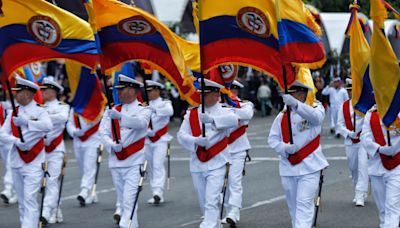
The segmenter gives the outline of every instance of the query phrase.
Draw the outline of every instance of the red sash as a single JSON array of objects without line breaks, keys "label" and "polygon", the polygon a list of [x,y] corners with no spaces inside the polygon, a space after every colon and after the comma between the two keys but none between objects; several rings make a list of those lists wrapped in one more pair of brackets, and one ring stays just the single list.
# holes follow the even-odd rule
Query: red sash
[{"label": "red sash", "polygon": [[[206,162],[208,161],[221,152],[228,146],[228,141],[229,143],[228,137],[225,137],[210,148],[206,149],[202,147],[198,146],[197,149],[196,153],[198,158],[201,162]],[[189,121],[191,127],[192,135],[196,137],[200,136],[202,132],[201,131],[200,124],[198,116],[198,110],[199,109],[195,108],[190,111]]]},{"label": "red sash", "polygon": [[[350,100],[348,100],[343,103],[343,114],[345,122],[346,128],[350,131],[354,131],[354,126],[351,119],[350,108]],[[359,143],[360,141],[360,139],[355,139],[351,138],[351,141],[355,144]],[[361,133],[361,130],[358,134],[358,137]]]},{"label": "red sash", "polygon": [[228,141],[229,144],[231,144],[237,140],[239,138],[246,133],[246,129],[248,126],[249,125],[244,125],[238,128],[230,134]]},{"label": "red sash", "polygon": [[[100,124],[100,122],[97,123],[97,124],[93,126],[84,133],[84,135],[80,136],[79,139],[83,142],[85,141],[98,131]],[[76,128],[79,128],[79,118],[77,114],[75,112],[74,115],[74,123]]]},{"label": "red sash", "polygon": [[0,126],[2,126],[4,124],[5,120],[5,111],[2,104],[0,102]]},{"label": "red sash", "polygon": [[[376,111],[371,113],[370,125],[374,138],[375,142],[379,144],[380,146],[384,146],[386,145],[386,141],[383,134],[378,113]],[[391,170],[397,167],[400,163],[400,153],[397,153],[394,157],[385,155],[380,153],[379,154],[383,165],[387,170]]]},{"label": "red sash", "polygon": [[[118,160],[124,160],[135,153],[143,149],[145,145],[145,138],[142,138],[124,148],[119,152],[115,152],[115,154]],[[115,122],[117,136],[120,141],[121,139],[120,128],[120,124],[118,120],[112,119],[111,121]],[[122,105],[117,105],[119,106],[115,106],[115,110],[121,113]],[[111,130],[112,132],[112,136],[114,141],[116,140],[115,133]],[[112,129],[112,125],[111,128]]]},{"label": "red sash", "polygon": [[60,135],[53,140],[50,144],[51,145],[45,146],[45,151],[48,153],[50,153],[54,151],[61,143],[63,139],[64,134],[63,130]]},{"label": "red sash", "polygon": [[[25,163],[29,163],[33,161],[37,156],[43,150],[45,145],[44,140],[42,137],[29,151],[23,151],[16,147],[19,154],[21,158]],[[13,118],[11,118],[11,123],[12,133],[14,137],[20,138],[20,137],[17,126],[14,123]],[[18,114],[18,106],[16,109],[16,113]]]},{"label": "red sash", "polygon": [[[316,137],[307,144],[302,148],[295,153],[288,156],[288,158],[289,162],[293,165],[297,165],[298,164],[309,155],[312,153],[319,147],[320,143],[320,135]],[[290,142],[289,128],[288,121],[288,117],[287,112],[284,112],[283,117],[281,123],[281,129],[283,141],[286,143]]]},{"label": "red sash", "polygon": [[168,133],[168,124],[166,125],[162,128],[157,131],[153,137],[149,137],[150,141],[152,141],[154,143],[158,141],[161,137]]}]

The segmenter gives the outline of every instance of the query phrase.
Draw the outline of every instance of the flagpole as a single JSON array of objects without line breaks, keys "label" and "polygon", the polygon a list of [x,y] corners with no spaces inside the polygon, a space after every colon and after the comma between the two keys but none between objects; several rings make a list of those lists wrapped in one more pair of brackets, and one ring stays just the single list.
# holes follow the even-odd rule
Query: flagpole
[{"label": "flagpole", "polygon": [[[293,144],[293,139],[291,123],[290,111],[291,111],[289,106],[287,106],[287,110],[286,111],[287,113],[288,127],[290,139],[290,144]],[[288,86],[287,82],[286,69],[285,65],[282,65],[283,78],[285,94],[288,94]]]},{"label": "flagpole", "polygon": [[[200,85],[201,83],[201,113],[205,114],[205,106],[204,102],[205,98],[205,92],[204,90],[205,84],[203,71],[203,67],[202,62],[204,61],[200,61],[201,76],[200,81],[201,79]],[[206,128],[205,123],[202,123],[202,136],[205,137],[206,137]],[[201,11],[201,0],[195,0],[198,2],[199,12]],[[201,37],[201,31],[199,28],[199,37]],[[201,52],[201,48],[200,50],[200,60],[202,56]]]},{"label": "flagpole", "polygon": [[[10,100],[12,107],[13,111],[13,115],[14,117],[18,117],[18,116],[15,103],[14,98],[11,87],[9,80],[7,78],[6,83],[9,94]],[[23,136],[22,131],[20,126],[17,127],[21,142],[25,143]]]},{"label": "flagpole", "polygon": [[[109,110],[112,110],[111,100],[111,96],[109,92],[109,88],[107,84],[107,79],[106,81],[107,76],[105,74],[101,74],[103,80],[104,88],[105,86],[105,91],[107,99],[107,103]],[[116,121],[118,120],[111,119],[112,130],[115,136],[115,140],[117,144],[119,144],[119,140],[117,132],[117,130],[115,122]]]}]

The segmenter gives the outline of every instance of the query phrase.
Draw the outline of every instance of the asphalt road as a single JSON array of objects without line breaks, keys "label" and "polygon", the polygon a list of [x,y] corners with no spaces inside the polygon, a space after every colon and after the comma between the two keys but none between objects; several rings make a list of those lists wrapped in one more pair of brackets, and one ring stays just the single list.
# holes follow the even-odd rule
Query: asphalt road
[{"label": "asphalt road", "polygon": [[[280,181],[278,170],[278,157],[267,145],[267,136],[274,116],[264,118],[255,117],[248,129],[249,138],[253,147],[251,151],[252,161],[246,165],[246,175],[244,179],[244,196],[240,222],[237,227],[249,228],[268,227],[290,227],[290,219]],[[322,195],[322,204],[317,228],[378,227],[378,214],[371,195],[369,196],[365,207],[357,208],[352,205],[353,192],[343,145],[343,140],[334,138],[329,132],[328,122],[326,117],[321,143],[324,153],[328,159],[330,165],[326,172]],[[139,200],[139,221],[140,227],[149,228],[183,227],[190,228],[198,227],[200,220],[200,211],[190,175],[188,153],[174,139],[172,143],[171,182],[171,190],[165,193],[166,203],[157,207],[146,204],[151,195],[147,182]],[[115,192],[108,167],[106,157],[103,161],[100,171],[98,187],[99,203],[80,208],[76,197],[79,191],[79,169],[71,151],[71,142],[67,142],[67,147],[70,159],[67,166],[63,192],[62,208],[65,222],[48,226],[61,228],[74,227],[96,228],[107,227],[117,227],[113,224],[112,215],[115,209]],[[0,228],[7,228],[19,227],[18,210],[16,205],[7,206],[0,203]],[[177,120],[171,124],[171,131],[174,136],[180,124]],[[4,172],[4,167],[0,166],[0,173]]]}]

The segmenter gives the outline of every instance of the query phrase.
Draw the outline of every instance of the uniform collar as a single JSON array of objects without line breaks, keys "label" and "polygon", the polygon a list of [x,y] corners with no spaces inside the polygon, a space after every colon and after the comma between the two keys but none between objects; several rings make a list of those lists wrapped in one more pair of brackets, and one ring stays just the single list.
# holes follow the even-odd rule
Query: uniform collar
[{"label": "uniform collar", "polygon": [[213,112],[217,110],[218,110],[221,106],[222,108],[221,103],[216,103],[216,104],[210,107],[205,107],[205,110],[208,112]]},{"label": "uniform collar", "polygon": [[161,102],[162,100],[161,96],[160,98],[159,96],[158,98],[154,100],[150,100],[149,103],[151,105],[153,105]]},{"label": "uniform collar", "polygon": [[32,100],[30,103],[24,106],[20,105],[21,108],[26,109],[33,108],[31,107],[37,106],[37,105],[36,101]]},{"label": "uniform collar", "polygon": [[50,106],[60,103],[59,102],[57,99],[55,99],[52,101],[46,102],[45,105]]},{"label": "uniform collar", "polygon": [[139,104],[138,100],[137,99],[131,103],[122,105],[126,107],[129,108],[133,108],[138,106]]}]

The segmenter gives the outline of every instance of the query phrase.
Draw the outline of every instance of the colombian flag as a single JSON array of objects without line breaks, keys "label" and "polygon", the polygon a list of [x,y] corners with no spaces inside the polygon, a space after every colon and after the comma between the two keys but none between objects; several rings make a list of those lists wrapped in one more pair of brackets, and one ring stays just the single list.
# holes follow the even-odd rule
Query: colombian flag
[{"label": "colombian flag", "polygon": [[400,127],[400,121],[398,117],[400,109],[400,68],[395,54],[384,32],[384,22],[387,17],[387,13],[383,1],[379,0],[371,0],[371,16],[373,20],[373,30],[371,42],[370,76],[374,92],[379,115],[386,127],[389,127],[393,124]]},{"label": "colombian flag", "polygon": [[321,34],[319,26],[310,12],[301,0],[276,0],[276,8],[278,24],[279,44],[279,48],[284,62],[290,63],[302,64],[302,65],[312,69],[319,68],[325,63],[325,49],[322,40],[317,36]]},{"label": "colombian flag", "polygon": [[[283,64],[278,38],[278,32],[275,9],[275,1],[271,0],[256,1],[254,0],[201,0],[199,6],[201,61],[203,74],[218,66],[230,64],[243,65],[263,72],[273,77],[283,89],[284,86],[282,64]],[[289,85],[293,84],[295,77],[295,73],[290,63],[286,63],[287,81]]]},{"label": "colombian flag", "polygon": [[151,65],[152,69],[157,70],[171,81],[172,81],[179,91],[182,99],[187,100],[190,104],[195,104],[199,103],[199,97],[194,94],[196,90],[191,81],[187,75],[188,73],[183,54],[176,41],[174,33],[167,27],[150,14],[138,8],[135,8],[115,0],[97,0],[93,2],[93,13],[96,21],[92,23],[95,27],[100,40],[102,53],[100,57],[101,65],[104,72],[113,67],[124,62],[132,60]]},{"label": "colombian flag", "polygon": [[69,85],[71,90],[72,98],[73,96],[72,106],[77,113],[89,121],[97,121],[102,115],[106,103],[106,99],[102,92],[102,87],[99,79],[95,73],[92,73],[92,70],[76,62],[72,61],[66,61],[66,69],[69,81]]},{"label": "colombian flag", "polygon": [[19,67],[37,61],[48,60],[56,58],[63,58],[72,59],[93,68],[95,66],[97,58],[97,51],[96,44],[93,33],[88,23],[74,15],[43,0],[3,0],[2,10],[4,14],[0,19],[0,59],[6,78]]},{"label": "colombian flag", "polygon": [[364,114],[375,104],[375,100],[371,83],[369,71],[369,65],[371,56],[370,53],[370,48],[368,43],[364,35],[363,29],[360,23],[361,23],[358,17],[358,12],[359,6],[352,4],[351,7],[351,15],[348,27],[345,34],[350,36],[350,61],[351,65],[352,87],[352,104],[354,105],[354,109],[360,113],[360,114]]}]

